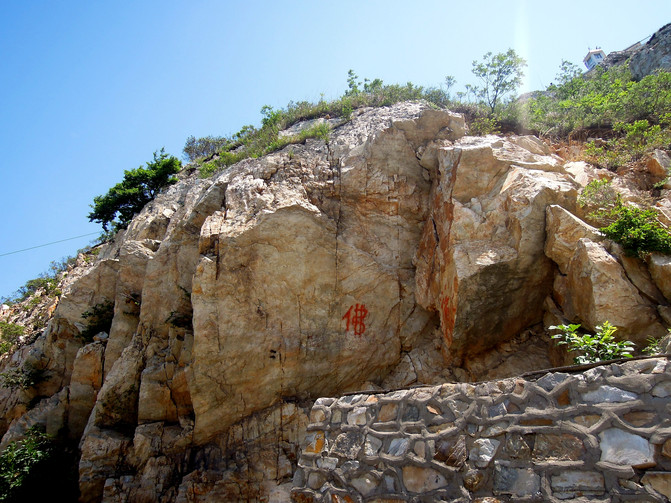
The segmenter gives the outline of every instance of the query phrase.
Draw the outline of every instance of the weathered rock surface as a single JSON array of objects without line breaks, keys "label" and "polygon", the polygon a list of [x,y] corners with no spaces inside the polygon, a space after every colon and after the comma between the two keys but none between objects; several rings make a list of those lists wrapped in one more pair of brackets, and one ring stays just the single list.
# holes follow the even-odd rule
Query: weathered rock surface
[{"label": "weathered rock surface", "polygon": [[574,209],[577,192],[575,184],[563,171],[560,161],[554,157],[535,154],[501,138],[491,136],[484,138],[467,137],[439,150],[437,181],[431,191],[431,211],[416,257],[417,270],[416,279],[418,303],[425,308],[439,312],[444,340],[444,353],[456,363],[464,357],[482,352],[542,319],[544,293],[549,290],[553,276],[552,263],[543,252],[545,237],[545,208],[552,203]]},{"label": "weathered rock surface", "polygon": [[659,69],[667,70],[671,69],[671,24],[667,24],[656,32],[645,45],[633,54],[630,59],[629,64],[632,74],[636,79],[640,79],[650,74]]},{"label": "weathered rock surface", "polygon": [[637,342],[644,342],[647,336],[663,336],[666,331],[660,321],[654,305],[640,294],[639,290],[630,282],[621,264],[600,245],[582,237],[577,243],[574,254],[567,267],[567,292],[562,305],[564,312],[583,321],[584,328],[595,332],[597,326],[607,320],[618,327],[622,337],[627,337]]},{"label": "weathered rock surface", "polygon": [[[309,408],[316,397],[354,391],[509,376],[560,362],[544,329],[544,318],[577,322],[590,329],[608,319],[626,336],[640,339],[666,331],[660,314],[669,310],[666,273],[660,260],[630,262],[575,215],[578,190],[595,174],[585,166],[567,166],[536,137],[467,137],[463,117],[419,103],[404,103],[389,107],[357,111],[352,121],[336,126],[327,142],[313,139],[259,159],[247,159],[204,181],[187,172],[140,212],[114,242],[102,247],[96,263],[73,269],[47,328],[36,341],[0,361],[3,371],[28,365],[44,371],[45,379],[29,390],[0,388],[0,424],[4,446],[36,423],[79,441],[81,501],[286,500],[298,465],[298,446],[305,433]],[[386,445],[345,435],[331,447],[345,456],[367,449],[393,457],[410,455],[409,444]],[[104,302],[114,306],[109,332],[86,344],[78,337],[87,324],[82,313]],[[498,467],[500,494],[514,494],[537,483],[527,472]],[[418,492],[444,483],[432,470],[403,472],[401,481]],[[382,484],[402,483],[363,475],[355,481],[362,493],[373,492]],[[444,447],[449,462],[465,462],[466,450]],[[355,412],[340,419],[357,427],[369,417]],[[484,464],[490,441],[476,457]],[[403,410],[409,421],[417,411]]]}]

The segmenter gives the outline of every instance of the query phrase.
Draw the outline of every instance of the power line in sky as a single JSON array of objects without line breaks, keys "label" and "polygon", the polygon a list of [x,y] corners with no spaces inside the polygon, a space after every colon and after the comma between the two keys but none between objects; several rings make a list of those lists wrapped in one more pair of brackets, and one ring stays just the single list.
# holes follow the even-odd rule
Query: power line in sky
[{"label": "power line in sky", "polygon": [[34,246],[27,248],[5,253],[0,254],[0,257],[6,256],[23,252],[39,248],[72,240],[78,239],[84,237],[95,235],[99,235],[101,232],[93,232],[95,233],[90,233],[73,237],[68,238],[52,242]]}]

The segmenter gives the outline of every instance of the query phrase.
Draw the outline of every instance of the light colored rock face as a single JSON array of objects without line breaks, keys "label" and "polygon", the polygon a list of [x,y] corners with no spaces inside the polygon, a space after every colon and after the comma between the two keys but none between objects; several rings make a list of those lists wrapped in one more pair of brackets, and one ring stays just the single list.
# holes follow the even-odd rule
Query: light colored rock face
[{"label": "light colored rock face", "polygon": [[655,33],[646,44],[632,55],[629,63],[629,67],[634,77],[639,80],[658,69],[662,69],[668,71],[671,66],[671,27],[667,24]]},{"label": "light colored rock face", "polygon": [[576,186],[563,171],[556,158],[534,154],[498,137],[465,138],[439,152],[439,180],[432,190],[431,211],[416,258],[416,297],[423,308],[439,311],[446,353],[457,361],[464,355],[477,354],[511,337],[542,318],[543,291],[548,291],[553,275],[551,263],[542,251],[545,238],[545,207],[552,203],[571,208],[575,206]]},{"label": "light colored rock face", "polygon": [[[432,316],[414,304],[412,262],[427,213],[431,177],[417,161],[416,148],[441,135],[441,130],[460,127],[454,116],[432,112],[417,121],[388,119],[362,139],[350,137],[360,132],[357,122],[343,127],[330,146],[315,148],[298,162],[283,154],[268,157],[243,175],[227,175],[226,212],[214,212],[204,223],[200,243],[200,258],[193,281],[194,345],[189,384],[196,418],[195,437],[198,442],[226,429],[233,421],[270,404],[282,396],[332,393],[371,379],[380,379],[399,359],[401,347],[416,338]],[[329,165],[329,150],[345,152],[336,168]]]},{"label": "light colored rock face", "polygon": [[636,468],[648,468],[656,464],[654,457],[654,447],[643,437],[615,428],[610,428],[600,433],[599,436],[601,443],[601,460],[618,465],[627,465]]},{"label": "light colored rock face", "polygon": [[650,273],[655,283],[667,300],[671,300],[671,257],[657,253],[653,253],[649,255],[647,262]]},{"label": "light colored rock face", "polygon": [[[82,501],[150,500],[158,486],[163,501],[240,500],[253,494],[285,501],[296,465],[296,449],[306,427],[305,404],[316,397],[364,389],[396,388],[416,384],[501,377],[553,364],[549,337],[543,332],[543,318],[594,324],[618,313],[630,320],[620,334],[661,328],[654,310],[666,292],[662,273],[649,276],[642,261],[629,263],[609,245],[596,244],[596,231],[575,218],[577,189],[595,174],[585,165],[565,167],[536,137],[466,137],[462,117],[417,102],[355,112],[353,120],[335,128],[327,143],[313,139],[259,159],[245,160],[205,181],[187,173],[144,208],[114,242],[102,248],[96,264],[73,270],[47,329],[34,344],[0,361],[0,371],[28,362],[47,371],[47,379],[29,392],[0,389],[0,426],[8,431],[3,443],[19,438],[29,425],[44,424],[53,432],[64,426],[72,438],[80,437]],[[77,334],[87,325],[81,314],[106,300],[115,305],[108,338],[84,346]],[[347,458],[363,448],[393,457],[409,455],[409,444],[382,445],[374,437],[361,442],[346,435],[328,449]],[[361,477],[356,480],[362,492],[377,491],[381,484],[408,484],[418,490],[442,484],[431,470],[420,470],[393,481]],[[503,494],[514,494],[536,480],[521,471],[498,470]],[[445,454],[447,460],[471,455],[487,465],[487,445],[476,455],[470,446]],[[355,411],[342,419],[358,427],[370,418]],[[417,456],[432,449],[428,444],[411,447]],[[26,411],[35,396],[46,397],[33,411]],[[594,245],[576,246],[579,238],[589,238]],[[116,472],[122,457],[124,474]]]},{"label": "light colored rock face", "polygon": [[82,347],[77,354],[74,364],[69,389],[69,403],[68,426],[70,435],[74,438],[79,438],[83,432],[92,409],[95,404],[98,392],[102,386],[104,346],[99,341]]},{"label": "light colored rock face", "polygon": [[545,254],[557,264],[561,273],[566,274],[568,269],[569,263],[575,252],[576,243],[583,238],[587,238],[597,243],[603,239],[601,235],[597,229],[587,224],[568,211],[560,206],[555,205],[551,205],[546,208],[547,224],[547,237],[545,245]]},{"label": "light colored rock face", "polygon": [[567,292],[562,305],[564,311],[571,318],[576,317],[581,320],[586,330],[595,331],[597,326],[607,320],[618,328],[618,335],[642,343],[649,336],[660,336],[667,332],[660,322],[654,305],[640,294],[639,290],[629,281],[622,266],[603,246],[582,237],[578,242],[567,269]]}]

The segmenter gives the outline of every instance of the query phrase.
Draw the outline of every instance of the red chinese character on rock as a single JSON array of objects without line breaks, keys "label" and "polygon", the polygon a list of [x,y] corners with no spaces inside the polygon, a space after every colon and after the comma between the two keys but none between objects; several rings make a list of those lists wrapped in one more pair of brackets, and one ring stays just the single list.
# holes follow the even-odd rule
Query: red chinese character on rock
[{"label": "red chinese character on rock", "polygon": [[366,327],[364,323],[364,320],[368,313],[368,312],[364,304],[357,304],[350,307],[349,309],[342,319],[347,321],[346,331],[349,331],[351,326],[355,335],[360,336],[365,332]]}]

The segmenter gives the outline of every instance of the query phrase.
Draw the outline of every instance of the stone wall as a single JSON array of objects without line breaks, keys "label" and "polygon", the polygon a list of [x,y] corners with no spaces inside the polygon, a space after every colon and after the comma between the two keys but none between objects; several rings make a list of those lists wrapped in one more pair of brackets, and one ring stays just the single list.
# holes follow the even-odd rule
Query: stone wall
[{"label": "stone wall", "polygon": [[320,399],[315,402],[294,481],[293,500],[297,502],[349,502],[438,501],[490,503],[512,501],[668,501],[671,492],[671,367],[666,358],[636,360],[595,367],[580,373],[553,372],[476,384],[458,383],[373,394],[360,394]]}]

